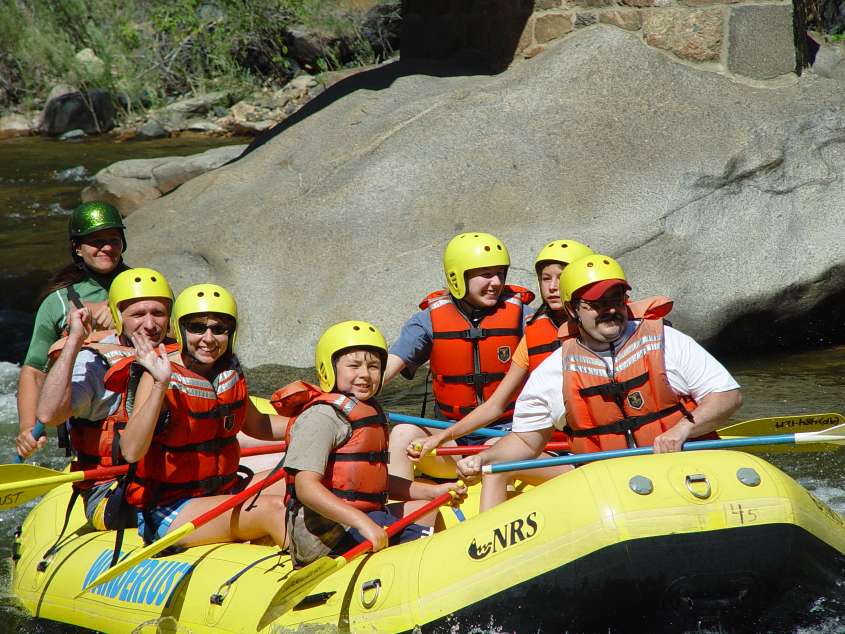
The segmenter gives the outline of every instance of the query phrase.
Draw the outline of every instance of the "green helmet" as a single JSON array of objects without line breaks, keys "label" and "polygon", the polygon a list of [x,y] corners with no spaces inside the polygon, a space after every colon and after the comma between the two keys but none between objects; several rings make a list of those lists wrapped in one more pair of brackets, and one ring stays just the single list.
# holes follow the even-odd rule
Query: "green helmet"
[{"label": "green helmet", "polygon": [[74,244],[81,237],[106,229],[120,228],[124,251],[126,249],[125,226],[118,210],[112,205],[103,201],[93,201],[80,204],[72,211],[69,221],[69,236],[72,254],[76,259]]}]

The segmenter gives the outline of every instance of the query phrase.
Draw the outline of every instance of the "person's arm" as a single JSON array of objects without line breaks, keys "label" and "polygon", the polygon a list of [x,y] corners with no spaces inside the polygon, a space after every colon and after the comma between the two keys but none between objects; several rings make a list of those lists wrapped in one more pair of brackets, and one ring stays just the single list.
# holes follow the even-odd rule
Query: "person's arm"
[{"label": "person's arm", "polygon": [[372,550],[377,551],[388,546],[388,538],[385,529],[379,526],[363,512],[344,502],[328,490],[322,483],[322,474],[310,471],[298,471],[295,476],[295,483],[296,495],[301,503],[320,515],[337,523],[356,528],[364,538],[372,542],[373,546]]},{"label": "person's arm", "polygon": [[147,337],[141,333],[136,333],[132,337],[138,363],[147,370],[140,379],[135,395],[134,408],[120,437],[120,449],[127,462],[132,463],[138,462],[147,452],[152,440],[157,422],[165,404],[165,397],[171,374],[171,365],[163,343],[158,345],[158,355]]},{"label": "person's arm", "polygon": [[288,425],[289,417],[268,414],[259,412],[253,403],[251,399],[247,399],[247,412],[242,431],[247,435],[260,440],[283,440]]},{"label": "person's arm", "polygon": [[430,314],[424,310],[415,314],[404,324],[396,341],[390,347],[383,381],[385,385],[400,373],[407,379],[412,379],[418,367],[427,362],[430,357],[433,339],[433,331]]},{"label": "person's arm", "polygon": [[28,349],[19,375],[17,401],[20,432],[26,432],[31,439],[31,431],[36,422],[36,413],[38,397],[46,375],[49,348],[59,337],[59,329],[64,316],[64,308],[56,293],[52,293],[42,302],[37,311]]},{"label": "person's arm", "polygon": [[675,426],[655,438],[653,445],[655,453],[662,453],[680,451],[684,443],[689,439],[705,435],[724,425],[730,417],[742,404],[742,398],[739,388],[722,392],[713,392],[703,397],[692,414],[695,423],[684,417]]},{"label": "person's arm", "polygon": [[44,446],[47,442],[46,435],[36,440],[31,433],[36,422],[36,411],[39,392],[45,378],[45,373],[25,364],[21,369],[18,382],[17,403],[19,422],[19,433],[16,439],[16,451],[22,458],[26,458],[34,451]]},{"label": "person's arm", "polygon": [[518,390],[522,385],[529,372],[526,369],[512,363],[505,376],[490,398],[449,428],[435,433],[430,436],[422,436],[409,444],[406,450],[409,459],[416,462],[436,448],[449,441],[458,439],[500,418]]},{"label": "person's arm", "polygon": [[447,482],[439,484],[417,481],[395,476],[389,476],[389,499],[399,501],[424,500],[431,500],[449,491],[456,491],[455,504],[459,504],[466,496],[466,485],[462,482]]},{"label": "person's arm", "polygon": [[677,394],[690,395],[698,405],[692,413],[693,421],[683,418],[673,427],[657,437],[653,444],[656,453],[679,451],[686,440],[708,434],[727,422],[731,415],[740,407],[742,400],[738,384],[723,365],[693,339],[667,325],[664,332],[666,376],[670,386]]},{"label": "person's arm", "polygon": [[383,382],[385,385],[397,376],[405,367],[405,362],[398,356],[394,354],[388,354],[388,355]]},{"label": "person's arm", "polygon": [[67,340],[58,357],[47,374],[42,386],[38,400],[36,414],[38,420],[49,426],[58,426],[67,420],[72,414],[72,392],[71,387],[73,376],[74,364],[87,336],[91,330],[91,313],[85,308],[72,310],[68,316],[69,332]]},{"label": "person's arm", "polygon": [[477,480],[484,465],[502,462],[531,459],[535,458],[541,454],[546,444],[551,438],[553,428],[549,427],[544,429],[521,432],[511,432],[488,449],[478,454],[464,457],[456,465],[458,476],[471,483]]}]

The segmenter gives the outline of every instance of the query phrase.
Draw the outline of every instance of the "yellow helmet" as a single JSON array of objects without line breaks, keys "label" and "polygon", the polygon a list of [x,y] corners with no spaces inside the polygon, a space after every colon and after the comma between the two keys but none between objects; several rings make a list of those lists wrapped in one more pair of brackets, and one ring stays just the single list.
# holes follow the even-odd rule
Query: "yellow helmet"
[{"label": "yellow helmet", "polygon": [[597,299],[610,287],[620,283],[630,290],[625,273],[620,264],[614,259],[608,256],[595,253],[579,259],[565,267],[560,278],[560,287],[564,302],[571,302],[574,294],[581,289],[599,282],[610,282],[607,284],[597,285],[595,289],[596,294],[584,298],[590,300]]},{"label": "yellow helmet", "polygon": [[176,299],[171,316],[171,326],[179,345],[180,351],[184,351],[184,342],[185,336],[181,322],[186,316],[203,313],[216,313],[226,315],[235,320],[235,327],[229,336],[229,343],[226,352],[233,353],[235,349],[238,316],[236,300],[225,288],[214,284],[206,283],[191,286],[182,291]]},{"label": "yellow helmet", "polygon": [[108,302],[113,322],[114,329],[118,335],[122,333],[123,323],[119,307],[121,303],[131,299],[156,298],[164,298],[168,300],[168,310],[173,306],[173,296],[172,291],[165,277],[158,271],[148,268],[132,268],[124,271],[115,276],[110,286]]},{"label": "yellow helmet", "polygon": [[572,240],[557,240],[549,243],[540,251],[535,260],[534,267],[539,276],[540,265],[546,262],[556,262],[564,265],[568,265],[578,259],[594,253],[592,249],[585,244]]},{"label": "yellow helmet", "polygon": [[315,366],[322,391],[327,393],[332,391],[335,387],[336,379],[334,363],[337,355],[344,350],[351,348],[365,348],[374,349],[382,359],[382,371],[377,393],[381,390],[388,352],[386,340],[380,331],[369,322],[352,320],[339,323],[330,327],[323,333],[318,342],[315,351]]},{"label": "yellow helmet", "polygon": [[465,274],[468,270],[480,268],[500,266],[508,267],[511,263],[508,251],[504,244],[496,237],[487,233],[463,233],[452,238],[445,248],[443,256],[443,264],[447,287],[452,296],[459,300],[466,295],[466,285]]}]

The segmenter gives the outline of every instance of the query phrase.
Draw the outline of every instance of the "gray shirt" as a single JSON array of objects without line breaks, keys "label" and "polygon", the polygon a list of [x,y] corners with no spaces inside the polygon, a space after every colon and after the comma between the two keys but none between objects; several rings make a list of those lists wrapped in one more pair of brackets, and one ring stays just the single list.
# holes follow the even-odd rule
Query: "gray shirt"
[{"label": "gray shirt", "polygon": [[[117,411],[121,401],[121,395],[106,389],[104,383],[104,377],[109,368],[108,364],[100,355],[89,349],[83,348],[77,355],[74,363],[71,380],[71,408],[73,417],[91,420],[102,420]],[[99,343],[108,344],[120,344],[118,336],[114,335],[104,339]]]}]

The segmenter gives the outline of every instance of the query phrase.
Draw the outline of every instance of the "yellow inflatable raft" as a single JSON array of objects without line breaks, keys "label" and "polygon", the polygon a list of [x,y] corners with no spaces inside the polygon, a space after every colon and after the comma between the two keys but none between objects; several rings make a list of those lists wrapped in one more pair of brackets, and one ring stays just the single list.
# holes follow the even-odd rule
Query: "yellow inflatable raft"
[{"label": "yellow inflatable raft", "polygon": [[[789,619],[807,611],[807,602],[845,575],[845,521],[773,465],[751,454],[727,451],[701,451],[611,460],[589,464],[520,495],[487,513],[476,515],[433,536],[359,558],[319,583],[300,605],[266,627],[263,631],[466,632],[476,628],[517,632],[606,630],[617,626],[626,631],[674,631],[732,610],[732,619]],[[49,493],[26,518],[16,542],[12,590],[29,612],[38,617],[108,632],[255,632],[268,604],[291,570],[289,557],[270,546],[230,544],[199,547],[145,561],[108,584],[74,598],[108,563],[115,539],[112,533],[87,531],[79,508],[71,520],[71,531],[54,558],[38,565],[60,530],[70,490],[64,486]],[[794,614],[784,612],[785,596],[807,595],[793,606]],[[134,531],[127,531],[124,551],[140,546]]]}]

